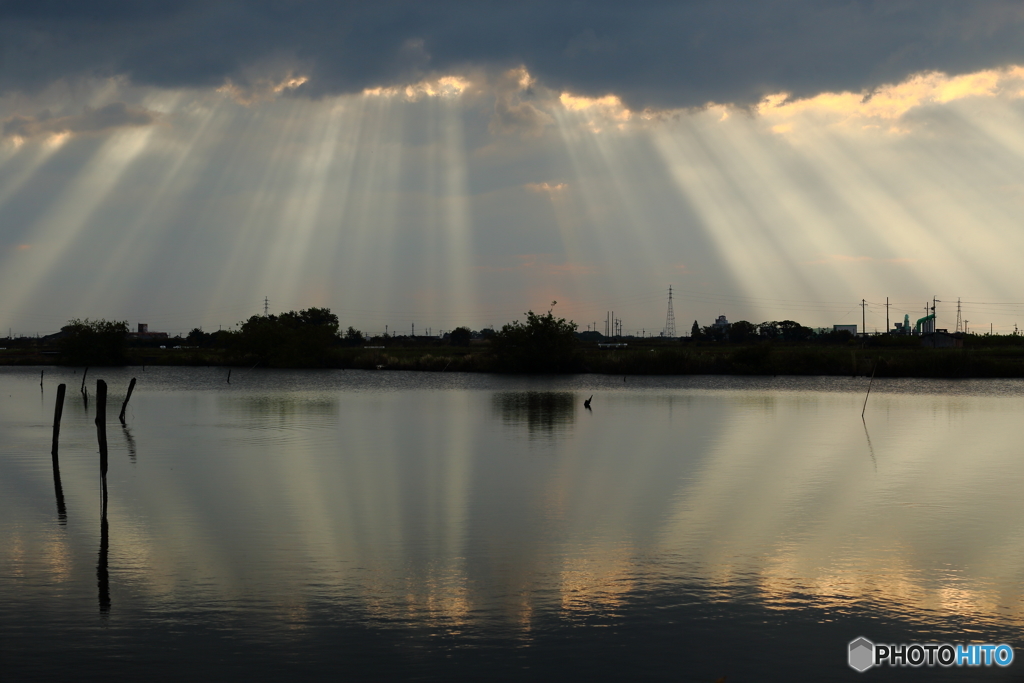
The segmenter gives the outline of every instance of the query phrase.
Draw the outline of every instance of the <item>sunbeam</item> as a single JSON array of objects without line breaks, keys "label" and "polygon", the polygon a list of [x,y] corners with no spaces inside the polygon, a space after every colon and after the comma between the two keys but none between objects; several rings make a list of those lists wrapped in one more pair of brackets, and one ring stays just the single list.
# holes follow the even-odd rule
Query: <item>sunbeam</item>
[{"label": "sunbeam", "polygon": [[[159,321],[173,331],[233,324],[261,310],[264,296],[275,311],[325,305],[339,314],[344,324],[371,331],[494,326],[559,301],[557,313],[592,326],[613,308],[630,329],[661,329],[667,284],[675,284],[678,318],[787,319],[814,326],[846,320],[863,297],[879,322],[879,300],[1013,301],[1021,283],[1012,258],[1024,245],[1016,220],[1024,206],[1021,73],[1017,68],[951,77],[928,73],[869,93],[824,93],[802,100],[774,94],[751,110],[716,103],[700,109],[631,111],[615,94],[592,98],[548,90],[520,67],[499,78],[445,76],[397,87],[312,99],[289,94],[294,87],[261,91],[141,89],[105,80],[81,98],[87,109],[38,114],[20,99],[20,113],[8,117],[0,164],[0,214],[10,227],[3,232],[0,317],[9,325],[53,331],[70,316]],[[1015,319],[997,307],[990,312],[1007,330]]]},{"label": "sunbeam", "polygon": [[[52,203],[49,209],[34,225],[28,238],[31,249],[19,251],[13,256],[5,259],[0,278],[0,289],[6,293],[0,304],[0,319],[12,319],[42,281],[57,275],[57,268],[70,265],[65,262],[72,247],[87,236],[82,234],[96,210],[114,189],[131,164],[145,148],[154,130],[147,128],[120,131],[104,142],[69,186]],[[77,277],[84,279],[96,275],[75,269]],[[66,304],[57,304],[55,308],[65,308]]]}]

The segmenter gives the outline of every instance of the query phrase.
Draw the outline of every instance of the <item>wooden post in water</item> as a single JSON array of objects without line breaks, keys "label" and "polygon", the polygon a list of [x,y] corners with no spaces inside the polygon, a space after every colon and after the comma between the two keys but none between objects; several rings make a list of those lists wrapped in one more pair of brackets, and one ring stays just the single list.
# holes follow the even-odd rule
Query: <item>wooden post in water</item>
[{"label": "wooden post in water", "polygon": [[227,377],[227,383],[230,384],[231,370],[231,368],[229,368],[229,371]]},{"label": "wooden post in water", "polygon": [[108,465],[108,455],[105,422],[106,415],[105,411],[106,405],[107,386],[104,380],[100,379],[97,383],[97,401],[95,422],[97,427],[97,433],[100,455],[100,470],[102,483],[101,500],[101,540],[99,556],[97,567],[97,577],[99,592],[99,606],[101,613],[107,613],[110,608],[109,579],[107,565],[109,542],[107,515],[107,484],[106,477]]},{"label": "wooden post in water", "polygon": [[56,458],[58,454],[58,445],[61,419],[66,389],[66,385],[62,383],[58,386],[55,407],[53,427],[51,455]]},{"label": "wooden post in water", "polygon": [[106,478],[108,462],[107,444],[105,422],[106,415],[105,412],[106,404],[107,386],[104,380],[97,380],[96,412],[95,423],[97,427],[97,434],[100,453],[100,471],[103,482],[103,502],[104,508],[106,503]]},{"label": "wooden post in water", "polygon": [[82,382],[80,392],[84,394],[86,390],[85,387],[86,376],[88,372],[89,367],[87,365],[84,370],[83,375]]},{"label": "wooden post in water", "polygon": [[43,386],[43,382],[44,372],[46,371],[41,371],[40,376],[40,383],[41,389]]},{"label": "wooden post in water", "polygon": [[58,451],[59,431],[66,388],[66,384],[59,384],[57,391],[57,396],[55,406],[53,432],[51,454],[56,501],[59,524],[66,524],[66,509],[59,470]]},{"label": "wooden post in water", "polygon": [[126,424],[125,417],[126,409],[134,388],[136,384],[136,378],[133,377],[130,382],[126,397],[123,403],[119,416],[119,420],[123,426]]}]

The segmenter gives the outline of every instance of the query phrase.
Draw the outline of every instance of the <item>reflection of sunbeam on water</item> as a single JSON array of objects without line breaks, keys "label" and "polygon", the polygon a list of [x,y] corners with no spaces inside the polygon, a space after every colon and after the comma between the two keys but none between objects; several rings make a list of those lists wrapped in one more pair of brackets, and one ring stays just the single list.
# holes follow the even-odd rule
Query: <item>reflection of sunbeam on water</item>
[{"label": "reflection of sunbeam on water", "polygon": [[[459,380],[420,373],[274,371],[247,387],[208,383],[222,373],[196,368],[153,373],[134,401],[133,435],[146,445],[144,458],[110,460],[111,507],[107,529],[56,526],[50,464],[22,445],[0,463],[0,567],[0,585],[16,606],[1,618],[92,631],[96,620],[67,615],[67,599],[109,608],[110,619],[133,626],[150,613],[172,615],[172,628],[196,628],[215,605],[234,644],[250,638],[287,644],[333,638],[345,626],[394,642],[446,642],[453,658],[487,640],[550,648],[569,629],[590,641],[594,631],[615,630],[614,638],[701,637],[691,624],[704,620],[744,641],[757,639],[768,622],[781,639],[805,637],[822,649],[864,620],[914,636],[994,638],[1021,628],[1019,531],[1005,521],[1021,517],[1018,451],[1012,425],[1024,395],[1016,383],[876,380],[865,424],[855,425],[864,385],[847,379],[637,378],[629,390],[605,378],[476,377]],[[2,427],[16,445],[45,442],[50,430],[35,399],[39,373],[11,368],[5,373]],[[95,460],[67,457],[62,472],[68,511],[95,510]],[[64,432],[68,445],[96,444],[90,417],[76,409]],[[580,406],[592,393],[597,404],[592,414]]]}]

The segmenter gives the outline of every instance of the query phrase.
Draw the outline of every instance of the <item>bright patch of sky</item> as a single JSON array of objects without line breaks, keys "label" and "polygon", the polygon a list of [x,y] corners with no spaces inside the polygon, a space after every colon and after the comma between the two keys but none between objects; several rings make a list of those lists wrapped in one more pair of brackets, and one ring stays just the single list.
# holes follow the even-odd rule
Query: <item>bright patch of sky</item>
[{"label": "bright patch of sky", "polygon": [[939,327],[953,327],[958,297],[971,324],[1005,333],[1024,323],[1024,279],[1016,259],[1024,250],[1024,67],[1007,65],[957,74],[925,69],[867,89],[767,92],[753,103],[709,100],[699,106],[660,106],[630,93],[559,85],[561,76],[534,74],[526,64],[499,69],[473,65],[339,93],[302,94],[314,82],[299,60],[280,60],[262,71],[222,78],[218,84],[173,86],[137,82],[127,77],[57,79],[36,89],[12,88],[0,96],[0,325],[17,333],[53,332],[72,317],[122,319],[171,332],[229,327],[262,310],[265,295],[272,311],[328,306],[348,325],[372,332],[497,326],[557,302],[554,313],[601,330],[611,309],[629,332],[660,333],[671,284],[678,329],[725,314],[730,320],[796,320],[811,327],[860,323],[865,298],[867,329],[885,329],[887,296],[890,321],[919,317],[933,297],[939,298]]}]

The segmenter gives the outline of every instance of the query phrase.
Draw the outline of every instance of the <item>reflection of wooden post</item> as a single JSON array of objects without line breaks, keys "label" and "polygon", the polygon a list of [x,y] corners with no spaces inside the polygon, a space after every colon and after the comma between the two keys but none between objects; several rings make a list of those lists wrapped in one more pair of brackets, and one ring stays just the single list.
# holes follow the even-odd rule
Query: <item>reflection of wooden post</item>
[{"label": "reflection of wooden post", "polygon": [[125,415],[126,409],[134,388],[136,384],[136,378],[133,377],[130,382],[126,397],[124,401],[119,415],[119,419],[123,426],[125,423]]},{"label": "reflection of wooden post", "polygon": [[97,380],[96,412],[95,423],[97,427],[97,434],[100,453],[100,464],[101,476],[104,480],[104,507],[105,505],[105,479],[107,471],[107,445],[105,423],[105,412],[106,404],[107,386],[104,380]]},{"label": "reflection of wooden post", "polygon": [[85,387],[86,378],[88,371],[89,367],[87,365],[84,370],[80,392],[84,394],[86,390]]},{"label": "reflection of wooden post", "polygon": [[109,532],[108,523],[106,515],[106,505],[104,499],[101,521],[101,537],[100,548],[97,567],[97,576],[99,607],[102,614],[110,611],[110,600],[108,566],[109,536]]},{"label": "reflection of wooden post", "polygon": [[66,384],[60,384],[57,389],[53,427],[51,455],[56,458],[58,454],[58,445],[61,419],[66,389]]},{"label": "reflection of wooden post", "polygon": [[66,509],[60,476],[58,459],[55,454],[52,458],[53,475],[59,524],[66,525]]}]

